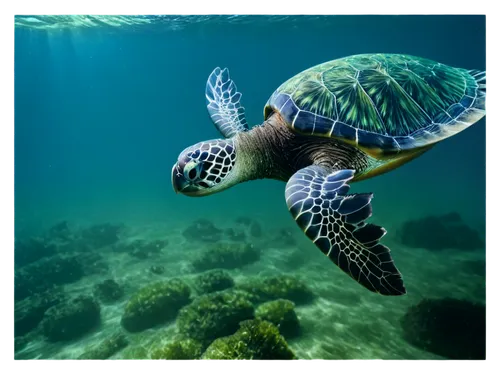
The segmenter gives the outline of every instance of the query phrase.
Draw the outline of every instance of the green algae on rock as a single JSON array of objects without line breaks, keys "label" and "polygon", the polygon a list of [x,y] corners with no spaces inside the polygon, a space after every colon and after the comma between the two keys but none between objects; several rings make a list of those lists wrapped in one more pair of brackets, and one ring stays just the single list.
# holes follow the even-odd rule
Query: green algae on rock
[{"label": "green algae on rock", "polygon": [[91,348],[78,357],[78,359],[106,359],[110,357],[128,345],[128,342],[124,334],[120,332],[118,332],[109,336],[97,345]]},{"label": "green algae on rock", "polygon": [[202,359],[296,359],[295,355],[279,332],[278,328],[269,322],[256,319],[242,322],[237,332],[230,336],[219,338],[212,342],[203,354]]},{"label": "green algae on rock", "polygon": [[138,332],[166,322],[174,318],[177,314],[180,308],[186,305],[190,302],[190,289],[188,285],[179,279],[172,279],[167,281],[153,283],[146,286],[139,290],[129,301],[125,308],[124,316],[123,314],[121,321],[124,328],[131,332]]},{"label": "green algae on rock", "polygon": [[151,273],[158,275],[161,275],[165,273],[165,267],[161,265],[152,265],[149,269]]},{"label": "green algae on rock", "polygon": [[48,291],[30,296],[23,300],[15,303],[15,323],[14,328],[16,337],[24,335],[36,328],[43,318],[45,313],[49,308],[58,304],[63,301],[66,297],[59,288],[54,288]]},{"label": "green algae on rock", "polygon": [[182,232],[183,236],[189,241],[193,240],[203,242],[215,243],[221,239],[223,231],[215,226],[212,222],[206,219],[202,218],[196,220],[187,228]]},{"label": "green algae on rock", "polygon": [[100,224],[94,225],[83,230],[81,234],[82,238],[94,249],[96,249],[112,245],[119,241],[120,237],[119,237],[125,228],[124,224],[116,224],[106,223],[104,224]]},{"label": "green algae on rock", "polygon": [[196,289],[201,293],[210,293],[223,290],[228,289],[234,286],[234,282],[233,279],[228,272],[218,269],[208,271],[199,275],[195,278]]},{"label": "green algae on rock", "polygon": [[150,359],[150,354],[148,350],[145,346],[139,345],[130,345],[124,349],[123,350],[119,355],[121,356],[121,359],[139,360],[143,360]]},{"label": "green algae on rock", "polygon": [[248,293],[253,303],[261,303],[278,299],[287,299],[293,301],[296,305],[309,303],[314,299],[315,295],[306,284],[294,276],[285,274],[277,276],[258,278],[250,278],[235,287]]},{"label": "green algae on rock", "polygon": [[151,354],[151,359],[162,359],[167,360],[172,359],[177,360],[200,359],[202,352],[202,344],[196,340],[187,338],[189,339],[176,340],[162,347],[155,349]]},{"label": "green algae on rock", "polygon": [[198,271],[202,271],[219,268],[228,269],[240,268],[248,264],[254,263],[260,259],[260,250],[251,244],[237,243],[218,243],[212,245],[206,250],[196,259],[192,263],[193,267]]},{"label": "green algae on rock", "polygon": [[441,299],[424,299],[416,305],[410,307],[401,320],[405,340],[421,349],[452,359],[485,359],[486,351],[486,309],[484,305],[451,298]]},{"label": "green algae on rock", "polygon": [[300,331],[300,324],[297,316],[295,312],[295,305],[291,300],[281,299],[265,303],[258,306],[255,312],[256,317],[270,322],[275,325],[283,336],[288,337],[293,337],[298,335]]},{"label": "green algae on rock", "polygon": [[100,323],[100,306],[92,297],[84,296],[80,296],[68,301],[60,303],[50,308],[46,311],[42,322],[43,332],[49,341],[65,341],[74,339],[80,337],[95,327]]},{"label": "green algae on rock", "polygon": [[122,286],[118,284],[115,280],[111,279],[107,279],[102,282],[95,285],[93,291],[95,297],[104,303],[112,303],[117,301],[121,299],[124,295],[124,291]]},{"label": "green algae on rock", "polygon": [[68,256],[56,255],[49,258],[43,258],[26,266],[21,268],[15,272],[15,300],[21,300],[31,295],[49,290],[55,285],[61,285],[74,282],[80,280],[84,275],[84,268],[77,256]]},{"label": "green algae on rock", "polygon": [[189,305],[183,308],[179,313],[177,320],[177,326],[180,334],[184,337],[191,338],[200,341],[205,347],[214,339],[234,333],[238,328],[241,321],[247,320],[253,318],[254,310],[252,303],[246,298],[244,293],[239,293],[236,291],[222,291],[201,296],[196,299]]}]

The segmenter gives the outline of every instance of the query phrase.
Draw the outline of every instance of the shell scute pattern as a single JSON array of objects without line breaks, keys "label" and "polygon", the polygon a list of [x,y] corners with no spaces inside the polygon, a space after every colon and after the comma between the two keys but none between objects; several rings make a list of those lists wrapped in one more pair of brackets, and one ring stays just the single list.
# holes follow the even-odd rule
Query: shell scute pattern
[{"label": "shell scute pattern", "polygon": [[466,70],[452,67],[426,59],[411,56],[391,54],[368,54],[352,56],[324,63],[306,70],[282,84],[273,94],[266,105],[265,113],[266,117],[273,111],[279,111],[288,125],[299,132],[348,140],[365,147],[387,151],[397,151],[429,145],[461,131],[484,116],[485,80],[484,72]]}]

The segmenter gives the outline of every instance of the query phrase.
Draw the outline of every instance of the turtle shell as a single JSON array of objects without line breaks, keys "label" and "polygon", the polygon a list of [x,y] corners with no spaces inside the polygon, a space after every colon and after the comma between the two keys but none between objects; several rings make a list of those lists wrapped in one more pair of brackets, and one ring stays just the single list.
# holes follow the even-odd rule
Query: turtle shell
[{"label": "turtle shell", "polygon": [[483,117],[485,113],[485,73],[452,67],[423,58],[396,54],[364,54],[338,59],[318,65],[302,72],[285,82],[272,95],[265,106],[264,115],[266,119],[274,112],[279,112],[290,127],[296,132],[340,139],[376,154],[386,154],[427,146],[457,133]]}]

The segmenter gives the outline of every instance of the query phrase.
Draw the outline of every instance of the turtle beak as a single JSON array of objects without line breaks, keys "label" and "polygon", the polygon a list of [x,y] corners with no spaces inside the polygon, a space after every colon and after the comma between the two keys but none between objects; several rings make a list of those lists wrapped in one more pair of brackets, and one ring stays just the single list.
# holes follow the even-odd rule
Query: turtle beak
[{"label": "turtle beak", "polygon": [[178,164],[175,164],[172,170],[171,178],[173,190],[177,193],[182,193],[188,195],[191,193],[196,193],[199,189],[186,180]]},{"label": "turtle beak", "polygon": [[182,174],[180,171],[178,164],[177,163],[173,166],[171,174],[171,180],[173,189],[176,194],[184,188],[186,183],[185,179],[184,179]]}]

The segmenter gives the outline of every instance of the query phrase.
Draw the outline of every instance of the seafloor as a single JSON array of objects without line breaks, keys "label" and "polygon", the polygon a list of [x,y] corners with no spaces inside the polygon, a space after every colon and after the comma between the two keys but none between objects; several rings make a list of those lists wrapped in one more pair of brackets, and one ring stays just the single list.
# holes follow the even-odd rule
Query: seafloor
[{"label": "seafloor", "polygon": [[[177,327],[175,318],[140,332],[129,332],[121,325],[121,319],[130,297],[144,286],[158,281],[180,278],[191,286],[198,273],[191,262],[218,243],[250,243],[260,251],[260,259],[236,268],[221,264],[232,277],[237,286],[249,278],[288,275],[292,275],[303,281],[314,295],[314,300],[304,304],[296,304],[295,311],[301,326],[300,335],[285,340],[298,359],[442,359],[443,357],[412,345],[405,340],[401,320],[410,307],[427,298],[453,298],[483,304],[485,299],[484,250],[460,251],[449,249],[436,251],[404,246],[394,234],[386,236],[383,242],[389,247],[404,278],[408,293],[404,296],[388,297],[369,292],[346,275],[309,242],[292,221],[287,226],[244,220],[237,221],[235,217],[224,220],[214,220],[213,225],[223,231],[223,239],[206,238],[202,241],[192,222],[172,224],[168,223],[143,226],[124,224],[114,228],[107,225],[94,227],[95,233],[110,231],[111,238],[105,246],[93,248],[81,243],[80,233],[90,226],[72,222],[61,224],[45,236],[56,244],[57,253],[95,255],[92,261],[95,267],[76,281],[62,282],[58,286],[68,298],[82,295],[93,296],[95,284],[111,278],[124,287],[125,295],[113,303],[100,303],[100,322],[88,331],[74,339],[63,341],[49,341],[42,330],[43,322],[23,336],[16,337],[15,359],[75,359],[111,335],[122,332],[129,344],[110,355],[109,359],[135,358],[140,359],[150,358],[152,350],[175,339]],[[139,239],[146,241],[163,240],[158,251],[131,253],[125,245]],[[250,234],[244,224],[251,221],[266,229]],[[397,233],[398,225],[386,227],[390,233]],[[196,300],[198,293],[195,288],[191,288],[191,298]],[[228,238],[227,228],[234,228],[232,239]],[[151,266],[160,266],[158,273],[152,272]],[[61,238],[57,230],[66,233]]]}]

